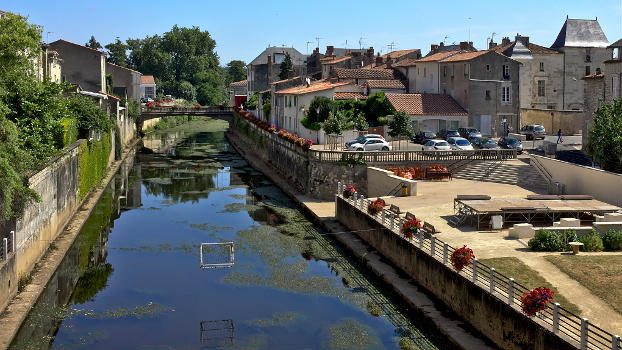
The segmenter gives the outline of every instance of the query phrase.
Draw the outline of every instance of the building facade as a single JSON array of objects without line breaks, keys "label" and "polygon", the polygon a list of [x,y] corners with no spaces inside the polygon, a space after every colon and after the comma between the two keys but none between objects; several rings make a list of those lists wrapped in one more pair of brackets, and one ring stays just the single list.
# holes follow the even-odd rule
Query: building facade
[{"label": "building facade", "polygon": [[101,51],[93,49],[61,39],[48,44],[48,49],[52,51],[56,51],[63,61],[62,76],[62,81],[78,85],[85,91],[102,92],[106,92],[106,68],[105,53]]},{"label": "building facade", "polygon": [[155,99],[157,95],[156,90],[156,85],[154,77],[151,75],[143,75],[142,77],[141,75],[140,88],[140,94],[141,98],[148,98]]},{"label": "building facade", "polygon": [[141,83],[142,75],[140,72],[127,68],[126,68],[107,62],[106,65],[106,73],[112,76],[113,88],[121,87],[125,89],[128,99],[139,101],[142,96],[141,91]]},{"label": "building facade", "polygon": [[268,47],[252,61],[247,66],[247,95],[250,96],[259,91],[270,89],[270,83],[281,80],[279,77],[280,69],[280,65],[285,59],[287,53],[290,56],[293,64],[294,71],[294,75],[306,74],[306,57],[293,47]]},{"label": "building facade", "polygon": [[413,124],[413,128],[416,132],[421,131],[428,131],[437,132],[443,129],[451,129],[456,130],[460,127],[466,127],[468,123],[468,112],[463,108],[449,95],[437,94],[417,94],[387,94],[386,97],[396,111],[404,111],[410,116]]}]

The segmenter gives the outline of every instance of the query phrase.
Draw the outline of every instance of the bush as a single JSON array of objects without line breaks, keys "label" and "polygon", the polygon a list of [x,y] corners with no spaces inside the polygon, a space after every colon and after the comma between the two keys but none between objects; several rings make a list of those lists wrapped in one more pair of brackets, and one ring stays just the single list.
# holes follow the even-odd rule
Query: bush
[{"label": "bush", "polygon": [[605,234],[602,239],[604,244],[604,247],[608,250],[622,250],[622,231],[609,230]]},{"label": "bush", "polygon": [[388,118],[385,116],[380,116],[382,117],[378,117],[377,120],[376,124],[377,126],[386,125],[388,124]]},{"label": "bush", "polygon": [[529,240],[528,244],[531,249],[535,251],[561,251],[564,246],[563,235],[559,232],[540,229],[533,238]]},{"label": "bush", "polygon": [[603,242],[600,236],[596,231],[592,230],[588,235],[581,237],[579,241],[584,244],[583,249],[584,247],[584,251],[602,251],[603,249]]},{"label": "bush", "polygon": [[578,236],[575,230],[567,230],[561,232],[563,239],[563,246],[564,246],[563,250],[566,251],[572,251],[572,247],[568,244],[571,242],[578,242],[579,240]]},{"label": "bush", "polygon": [[312,122],[308,116],[309,115],[304,115],[301,120],[301,124],[307,129],[311,130],[318,131],[322,128],[322,123],[320,122]]}]

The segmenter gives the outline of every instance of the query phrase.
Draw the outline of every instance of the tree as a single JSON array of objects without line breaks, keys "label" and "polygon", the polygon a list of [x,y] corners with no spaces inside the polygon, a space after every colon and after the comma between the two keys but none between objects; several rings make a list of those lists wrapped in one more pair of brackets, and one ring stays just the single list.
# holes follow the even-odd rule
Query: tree
[{"label": "tree", "polygon": [[354,128],[359,131],[366,131],[369,129],[369,125],[362,114],[357,114],[355,118],[354,116],[353,122]]},{"label": "tree", "polygon": [[316,96],[311,102],[309,108],[308,115],[310,123],[317,122],[323,122],[329,118],[330,113],[335,110],[332,100],[326,97]]},{"label": "tree", "polygon": [[279,78],[282,80],[287,79],[293,77],[293,76],[295,72],[293,67],[293,63],[289,54],[290,53],[286,53],[284,61],[280,63],[280,69]]},{"label": "tree", "polygon": [[97,41],[93,35],[92,35],[88,42],[85,45],[85,46],[93,49],[98,50],[102,49],[102,45]]},{"label": "tree", "polygon": [[232,82],[240,81],[246,79],[247,70],[246,65],[243,61],[239,60],[233,60],[228,63],[226,67],[227,75],[227,86]]},{"label": "tree", "polygon": [[122,67],[127,67],[127,49],[130,47],[117,38],[114,43],[107,44],[105,47],[107,51],[107,62],[118,65]]},{"label": "tree", "polygon": [[36,25],[28,23],[24,17],[8,12],[0,20],[0,85],[8,79],[18,79],[27,75],[34,76],[34,67],[33,62],[37,61],[41,50],[40,46],[41,38],[41,28]]},{"label": "tree", "polygon": [[387,115],[395,113],[395,110],[391,104],[385,96],[384,92],[377,92],[367,97],[365,104],[364,111],[366,120],[373,126],[377,125],[379,117],[383,117]]},{"label": "tree", "polygon": [[249,110],[253,110],[257,109],[258,99],[258,93],[254,93],[246,102],[245,100],[244,105],[243,103],[245,109]]},{"label": "tree", "polygon": [[409,137],[412,136],[413,132],[412,122],[410,116],[406,114],[406,112],[402,110],[394,114],[393,120],[389,122],[390,131],[388,133],[391,137],[405,136]]},{"label": "tree", "polygon": [[590,129],[586,150],[601,167],[602,169],[613,172],[622,173],[622,99],[615,99],[609,104],[604,104],[597,109],[593,115],[593,123]]},{"label": "tree", "polygon": [[324,131],[328,134],[334,134],[341,135],[346,128],[347,127],[347,123],[345,115],[343,111],[337,111],[337,113],[331,112],[329,118],[324,122],[323,127]]}]

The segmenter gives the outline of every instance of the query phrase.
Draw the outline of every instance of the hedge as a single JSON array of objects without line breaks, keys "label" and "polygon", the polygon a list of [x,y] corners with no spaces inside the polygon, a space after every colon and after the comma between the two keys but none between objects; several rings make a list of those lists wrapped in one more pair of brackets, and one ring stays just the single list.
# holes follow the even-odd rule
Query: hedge
[{"label": "hedge", "polygon": [[109,133],[104,133],[99,141],[90,140],[79,145],[79,151],[78,176],[79,184],[78,195],[80,200],[84,198],[101,180],[106,172],[109,157],[111,150],[111,137]]}]

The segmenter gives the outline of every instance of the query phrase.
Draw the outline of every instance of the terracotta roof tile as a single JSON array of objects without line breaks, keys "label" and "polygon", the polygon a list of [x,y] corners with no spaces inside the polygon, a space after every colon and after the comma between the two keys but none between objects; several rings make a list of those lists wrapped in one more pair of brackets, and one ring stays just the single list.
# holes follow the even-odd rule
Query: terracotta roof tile
[{"label": "terracotta roof tile", "polygon": [[141,84],[155,84],[155,81],[153,75],[145,75],[141,76]]},{"label": "terracotta roof tile", "polygon": [[434,116],[462,116],[466,117],[468,114],[451,96],[443,94],[386,94],[385,96],[397,111],[404,111],[409,115]]},{"label": "terracotta roof tile", "polygon": [[334,57],[330,56],[332,57],[325,57],[320,59],[320,61],[324,64],[332,64],[341,62],[346,61],[351,59],[351,57],[350,56],[338,57]]},{"label": "terracotta roof tile", "polygon": [[[533,43],[529,43],[528,47],[530,51],[534,54],[562,54],[559,52]],[[516,42],[515,41],[509,43],[505,45],[498,45],[495,47],[491,49],[491,50],[504,55],[505,51],[506,51],[514,46]]]},{"label": "terracotta roof tile", "polygon": [[442,62],[452,62],[467,61],[478,57],[488,53],[492,51],[488,50],[481,50],[483,51],[466,52],[458,53],[440,60]]},{"label": "terracotta roof tile", "polygon": [[243,80],[239,81],[230,83],[230,87],[243,87],[247,85],[247,80]]},{"label": "terracotta roof tile", "polygon": [[365,99],[368,97],[361,93],[353,92],[335,92],[334,97],[335,100],[352,99]]},{"label": "terracotta roof tile", "polygon": [[332,70],[336,76],[341,79],[381,79],[390,80],[394,78],[393,70],[387,69],[355,69],[339,68],[335,68]]},{"label": "terracotta roof tile", "polygon": [[393,66],[398,67],[402,67],[413,66],[421,62],[429,62],[438,61],[459,53],[461,51],[447,51],[443,52],[439,52],[419,59],[406,59],[399,62]]},{"label": "terracotta roof tile", "polygon": [[276,92],[278,94],[287,94],[300,95],[318,91],[328,90],[340,86],[348,85],[352,83],[344,82],[336,82],[334,83],[327,80],[320,80],[315,82],[314,82],[309,86],[305,85],[301,85],[293,87]]},{"label": "terracotta roof tile", "polygon": [[366,84],[369,88],[390,89],[406,89],[405,85],[399,80],[393,79],[391,80],[367,80]]},{"label": "terracotta roof tile", "polygon": [[390,57],[393,59],[395,59],[403,56],[413,52],[420,52],[420,49],[408,49],[404,50],[398,50],[390,52],[381,56],[382,57],[386,59],[386,57]]}]

